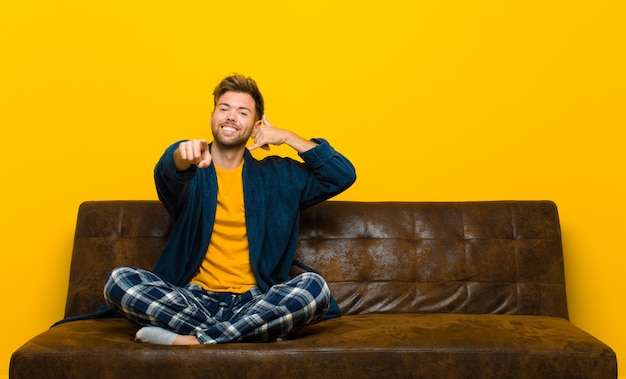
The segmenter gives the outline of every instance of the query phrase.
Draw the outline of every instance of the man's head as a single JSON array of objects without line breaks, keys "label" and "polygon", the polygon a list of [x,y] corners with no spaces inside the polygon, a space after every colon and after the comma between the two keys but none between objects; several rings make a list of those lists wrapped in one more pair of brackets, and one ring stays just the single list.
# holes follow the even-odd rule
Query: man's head
[{"label": "man's head", "polygon": [[234,74],[223,79],[218,85],[213,92],[214,100],[214,107],[216,107],[221,96],[230,91],[235,92],[247,93],[251,96],[255,103],[255,112],[254,119],[258,121],[261,119],[264,113],[264,102],[263,97],[257,86],[256,82],[252,78],[237,74]]},{"label": "man's head", "polygon": [[244,148],[256,127],[261,125],[264,109],[263,98],[254,80],[240,75],[233,75],[223,79],[214,91],[214,109],[211,115],[211,126],[215,144],[218,148],[239,149]]}]

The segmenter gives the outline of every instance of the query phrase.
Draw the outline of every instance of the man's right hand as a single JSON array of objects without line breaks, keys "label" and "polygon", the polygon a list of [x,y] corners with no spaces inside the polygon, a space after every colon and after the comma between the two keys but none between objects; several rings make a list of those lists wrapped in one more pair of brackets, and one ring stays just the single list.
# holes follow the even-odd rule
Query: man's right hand
[{"label": "man's right hand", "polygon": [[209,149],[207,140],[203,139],[193,139],[193,140],[181,142],[178,147],[174,152],[173,157],[175,166],[178,171],[187,171],[192,165],[196,165],[199,168],[205,168],[210,166],[212,159]]}]

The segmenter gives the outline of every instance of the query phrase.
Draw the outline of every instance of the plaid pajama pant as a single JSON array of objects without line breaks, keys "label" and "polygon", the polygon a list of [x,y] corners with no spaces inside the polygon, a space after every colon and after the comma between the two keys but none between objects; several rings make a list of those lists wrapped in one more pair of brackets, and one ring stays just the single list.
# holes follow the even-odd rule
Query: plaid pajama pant
[{"label": "plaid pajama pant", "polygon": [[203,290],[199,285],[189,284],[183,287],[178,287],[164,281],[149,271],[132,267],[119,267],[112,271],[105,283],[104,293],[106,304],[137,324],[159,326],[182,335],[194,335],[202,344],[210,344],[232,342],[259,342],[279,338],[298,328],[317,321],[327,312],[330,302],[330,290],[324,279],[318,274],[306,272],[282,284],[273,285],[265,294],[257,286],[242,294],[212,292]]}]

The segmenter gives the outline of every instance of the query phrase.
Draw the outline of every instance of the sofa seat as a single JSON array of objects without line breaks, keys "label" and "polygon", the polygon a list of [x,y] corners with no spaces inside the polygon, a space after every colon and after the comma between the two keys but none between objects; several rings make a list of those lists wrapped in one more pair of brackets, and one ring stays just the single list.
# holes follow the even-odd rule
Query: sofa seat
[{"label": "sofa seat", "polygon": [[[135,343],[132,338],[139,327],[123,319],[82,320],[57,326],[35,337],[15,353],[19,367],[12,367],[12,373],[18,378],[22,369],[29,373],[29,378],[88,378],[93,375],[94,367],[98,367],[97,378],[124,378],[130,365],[134,374],[140,372],[151,378],[269,378],[274,377],[313,378],[437,378],[444,371],[446,378],[498,377],[503,378],[557,378],[592,377],[591,373],[601,369],[598,365],[612,360],[598,358],[615,354],[607,346],[565,319],[545,316],[447,314],[362,314],[333,319],[301,329],[284,341],[272,343],[241,343],[218,345],[170,347]],[[37,358],[32,363],[28,356]]]}]

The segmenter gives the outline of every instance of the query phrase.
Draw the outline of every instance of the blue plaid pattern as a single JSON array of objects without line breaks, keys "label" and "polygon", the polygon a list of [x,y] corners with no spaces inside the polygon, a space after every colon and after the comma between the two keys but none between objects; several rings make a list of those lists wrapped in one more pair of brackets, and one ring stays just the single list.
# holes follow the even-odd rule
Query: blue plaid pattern
[{"label": "blue plaid pattern", "polygon": [[195,335],[202,344],[211,344],[233,342],[261,342],[286,336],[289,332],[318,320],[327,312],[330,302],[330,290],[325,280],[316,273],[304,273],[284,283],[272,286],[265,294],[257,286],[242,294],[222,293],[206,291],[196,284],[190,284],[184,287],[178,287],[164,281],[149,271],[132,267],[119,267],[112,271],[105,283],[104,294],[106,303],[132,321],[141,325],[150,325],[162,327],[183,335]]}]

